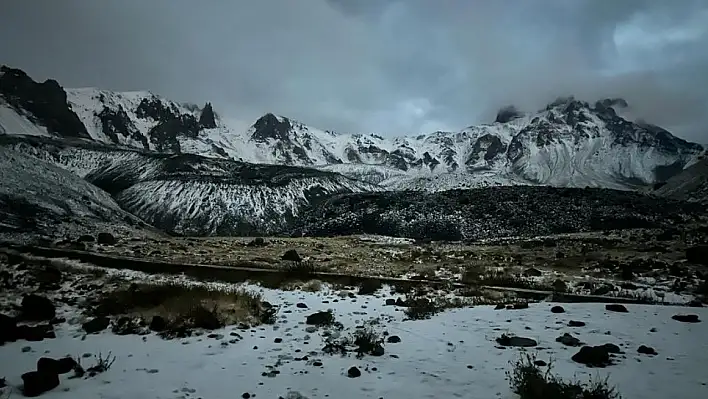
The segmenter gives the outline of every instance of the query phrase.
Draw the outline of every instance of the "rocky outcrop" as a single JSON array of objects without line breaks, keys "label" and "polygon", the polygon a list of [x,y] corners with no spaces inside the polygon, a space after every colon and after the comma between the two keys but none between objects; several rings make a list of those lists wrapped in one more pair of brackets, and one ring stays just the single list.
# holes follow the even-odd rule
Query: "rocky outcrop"
[{"label": "rocky outcrop", "polygon": [[72,110],[67,101],[67,94],[57,81],[49,79],[42,83],[35,82],[23,70],[0,66],[0,95],[20,113],[27,113],[37,123],[46,127],[49,132],[64,137],[90,138],[86,128],[79,118]]}]

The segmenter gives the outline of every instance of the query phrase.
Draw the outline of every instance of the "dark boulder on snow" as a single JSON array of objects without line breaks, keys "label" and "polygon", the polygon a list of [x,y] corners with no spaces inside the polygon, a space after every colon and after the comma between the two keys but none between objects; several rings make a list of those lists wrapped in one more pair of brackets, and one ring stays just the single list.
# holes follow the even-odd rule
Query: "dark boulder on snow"
[{"label": "dark boulder on snow", "polygon": [[672,319],[680,322],[689,323],[696,323],[700,322],[699,316],[695,314],[678,314],[680,315],[676,315],[672,316]]},{"label": "dark boulder on snow", "polygon": [[582,345],[582,342],[577,338],[572,336],[571,334],[566,333],[561,336],[557,338],[556,337],[556,342],[562,343],[564,345],[569,346],[573,346],[573,347]]},{"label": "dark boulder on snow", "polygon": [[360,377],[362,373],[361,372],[357,367],[356,367],[353,366],[349,368],[347,372],[347,376],[350,378],[355,378]]},{"label": "dark boulder on snow", "polygon": [[565,309],[561,306],[554,306],[551,308],[551,312],[555,314],[565,313]]},{"label": "dark boulder on snow", "polygon": [[8,342],[13,342],[18,339],[17,324],[15,318],[8,316],[4,314],[0,314],[0,346]]},{"label": "dark boulder on snow", "polygon": [[35,371],[31,371],[23,374],[21,377],[23,381],[22,394],[27,397],[36,397],[59,386],[59,377],[57,373]]},{"label": "dark boulder on snow", "polygon": [[23,297],[21,305],[21,316],[23,320],[34,321],[45,321],[52,320],[56,314],[56,309],[53,303],[47,297],[34,294],[30,294]]},{"label": "dark boulder on snow", "polygon": [[605,306],[605,310],[615,312],[626,313],[628,312],[627,308],[623,305],[619,304],[608,304]]},{"label": "dark boulder on snow", "polygon": [[330,312],[324,311],[320,311],[322,312],[317,312],[307,316],[306,319],[306,324],[309,325],[324,326],[333,324],[335,320],[334,315]]},{"label": "dark boulder on snow", "polygon": [[568,322],[568,326],[571,327],[582,327],[586,325],[586,323],[581,321],[571,320]]},{"label": "dark boulder on snow", "polygon": [[642,345],[638,348],[637,352],[641,354],[654,355],[658,355],[658,353],[654,348],[643,345]]},{"label": "dark boulder on snow", "polygon": [[500,346],[524,347],[532,347],[537,346],[537,342],[535,340],[528,338],[513,336],[503,335],[495,340]]},{"label": "dark boulder on snow", "polygon": [[97,333],[104,330],[108,327],[110,323],[110,319],[106,317],[97,317],[87,322],[83,323],[82,327],[87,334],[92,334]]},{"label": "dark boulder on snow", "polygon": [[590,367],[605,367],[612,364],[610,353],[605,346],[583,346],[578,353],[572,356],[572,360],[578,363],[584,364]]},{"label": "dark boulder on snow", "polygon": [[41,357],[37,362],[37,371],[41,373],[66,374],[70,372],[76,368],[79,364],[73,358],[69,357],[58,359],[54,359],[46,357]]}]

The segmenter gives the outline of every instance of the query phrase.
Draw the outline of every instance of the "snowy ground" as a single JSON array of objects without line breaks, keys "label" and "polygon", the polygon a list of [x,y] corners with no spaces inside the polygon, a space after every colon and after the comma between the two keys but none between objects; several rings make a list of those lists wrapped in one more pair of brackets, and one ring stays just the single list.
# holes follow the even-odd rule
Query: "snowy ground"
[{"label": "snowy ground", "polygon": [[[566,314],[550,313],[550,303],[532,304],[529,309],[496,311],[488,306],[451,310],[424,321],[405,321],[400,307],[383,306],[386,298],[396,298],[386,287],[375,296],[358,296],[351,298],[326,288],[319,292],[279,291],[247,286],[263,293],[264,299],[281,306],[276,325],[244,330],[229,327],[214,332],[224,336],[214,339],[204,336],[170,341],[154,336],[116,336],[109,332],[84,337],[79,323],[71,319],[57,329],[57,338],[38,342],[19,341],[0,347],[0,371],[19,398],[20,374],[34,369],[38,357],[80,356],[85,353],[113,352],[117,359],[111,370],[90,379],[62,379],[61,386],[43,395],[48,398],[215,398],[235,398],[247,393],[256,398],[287,397],[288,391],[296,391],[308,398],[514,398],[505,376],[510,361],[518,357],[520,349],[500,349],[493,340],[505,332],[538,340],[539,346],[530,350],[542,360],[555,360],[555,372],[565,377],[582,379],[608,377],[626,399],[708,398],[708,375],[704,372],[708,359],[708,310],[628,304],[629,313],[606,312],[603,304],[563,304]],[[306,316],[316,311],[331,309],[345,328],[342,335],[371,319],[379,319],[376,330],[401,337],[401,343],[387,343],[382,357],[331,356],[322,353],[324,328],[314,331],[303,323]],[[590,345],[615,343],[627,353],[619,356],[617,364],[604,369],[591,369],[569,360],[578,349],[563,346],[554,339],[567,331]],[[671,316],[678,313],[697,313],[705,322],[688,324],[672,320]],[[660,353],[653,357],[636,353],[640,344],[653,347]],[[350,378],[345,374],[352,365],[362,369],[361,378]],[[570,319],[584,321],[588,326],[576,328],[565,327]],[[130,272],[132,279],[144,279],[148,276]],[[243,337],[238,342],[228,343],[235,335]],[[308,308],[297,307],[295,303],[305,303]]]}]

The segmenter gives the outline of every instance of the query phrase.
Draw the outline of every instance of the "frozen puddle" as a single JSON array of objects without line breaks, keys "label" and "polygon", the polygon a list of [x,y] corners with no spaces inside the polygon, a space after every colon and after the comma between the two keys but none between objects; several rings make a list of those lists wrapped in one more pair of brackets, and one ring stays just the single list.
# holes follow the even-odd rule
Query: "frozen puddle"
[{"label": "frozen puddle", "polygon": [[[0,373],[11,386],[21,386],[21,373],[33,370],[39,357],[71,355],[79,359],[83,353],[111,353],[118,358],[109,371],[87,380],[62,378],[61,385],[41,397],[79,399],[112,398],[150,399],[159,398],[240,398],[245,393],[256,398],[277,398],[295,390],[308,398],[514,398],[505,376],[510,361],[518,356],[520,349],[499,349],[494,340],[505,332],[538,340],[538,347],[529,349],[543,360],[553,359],[555,372],[567,378],[608,377],[626,399],[692,399],[708,397],[708,313],[705,309],[628,305],[629,313],[607,312],[602,304],[562,304],[567,313],[552,314],[548,303],[532,304],[529,309],[496,311],[489,306],[452,310],[423,321],[402,321],[404,313],[391,306],[383,306],[384,298],[365,296],[344,299],[330,292],[311,293],[262,290],[266,300],[281,306],[277,326],[265,326],[243,331],[230,327],[214,332],[224,336],[220,339],[201,337],[167,341],[155,336],[117,336],[107,332],[81,339],[80,325],[64,325],[57,330],[57,338],[40,342],[19,341],[0,347]],[[387,343],[382,357],[329,356],[320,352],[323,346],[322,329],[312,333],[305,332],[305,317],[313,312],[332,308],[346,330],[378,316],[382,323],[376,329],[401,337],[401,343]],[[569,360],[578,348],[565,347],[554,340],[567,331],[590,345],[616,343],[626,352],[615,365],[602,369],[592,369]],[[704,322],[694,324],[681,323],[670,318],[676,313],[697,313]],[[636,349],[641,345],[651,346],[659,352],[657,356],[639,355]],[[359,378],[348,378],[345,372],[355,365],[363,372]],[[238,343],[222,345],[222,341],[233,339],[232,332],[244,337]],[[569,320],[585,321],[586,326],[575,328],[566,327]],[[84,366],[90,365],[93,359],[81,359]],[[305,303],[309,309],[297,307],[297,302]],[[30,347],[31,351],[23,353],[22,347]],[[278,374],[262,375],[276,369]]]}]

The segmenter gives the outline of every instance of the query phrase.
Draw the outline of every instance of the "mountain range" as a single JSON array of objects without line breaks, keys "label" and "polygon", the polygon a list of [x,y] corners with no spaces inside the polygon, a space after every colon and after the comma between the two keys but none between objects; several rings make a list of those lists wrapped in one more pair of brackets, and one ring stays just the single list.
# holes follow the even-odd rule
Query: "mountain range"
[{"label": "mountain range", "polygon": [[[243,235],[282,234],[286,231],[332,233],[315,227],[316,204],[329,204],[328,212],[334,216],[333,203],[355,208],[358,219],[386,208],[380,200],[370,201],[370,196],[385,191],[418,191],[419,202],[433,204],[436,192],[493,186],[542,186],[644,190],[673,180],[699,162],[706,148],[679,138],[657,126],[623,118],[627,103],[621,99],[605,99],[590,103],[563,96],[536,113],[519,113],[513,106],[501,109],[493,123],[468,127],[456,132],[442,132],[402,137],[391,137],[374,134],[342,134],[314,128],[293,119],[269,113],[256,120],[250,127],[221,115],[210,102],[202,106],[174,102],[150,92],[117,92],[93,88],[65,89],[55,81],[36,82],[23,71],[3,66],[0,70],[0,146],[9,153],[4,160],[36,159],[40,168],[65,171],[102,192],[93,202],[113,215],[116,206],[155,227],[178,234],[201,235]],[[36,200],[19,194],[16,179],[12,185],[2,179],[6,204]],[[343,201],[329,199],[361,195],[376,209],[363,215],[352,199]],[[381,197],[406,205],[405,195],[386,194]],[[78,193],[85,184],[65,177],[65,181]],[[479,236],[479,231],[467,230],[461,237]],[[445,218],[455,214],[457,205],[448,208]],[[303,216],[310,227],[296,227]],[[338,229],[348,229],[339,214]],[[49,210],[46,201],[32,205]],[[56,185],[45,181],[46,192]],[[590,199],[596,195],[576,194]],[[475,197],[493,200],[485,195]]]},{"label": "mountain range", "polygon": [[270,113],[259,118],[247,129],[243,123],[219,116],[209,102],[202,107],[174,102],[149,92],[115,92],[93,88],[62,89],[56,81],[37,83],[20,70],[3,67],[0,88],[5,104],[0,103],[0,125],[7,134],[35,134],[86,139],[115,146],[167,153],[186,153],[253,163],[312,167],[338,173],[392,190],[412,189],[432,191],[483,186],[516,184],[631,189],[664,181],[695,162],[704,149],[701,145],[683,140],[657,126],[625,119],[620,114],[629,105],[621,99],[605,99],[591,104],[568,97],[560,98],[534,114],[523,114],[510,107],[500,110],[494,123],[468,127],[456,132],[441,132],[405,137],[386,137],[375,134],[342,134],[314,128],[292,119]]}]

